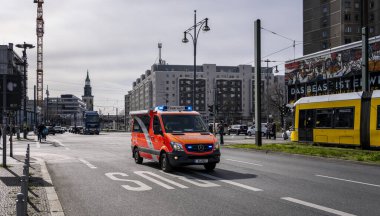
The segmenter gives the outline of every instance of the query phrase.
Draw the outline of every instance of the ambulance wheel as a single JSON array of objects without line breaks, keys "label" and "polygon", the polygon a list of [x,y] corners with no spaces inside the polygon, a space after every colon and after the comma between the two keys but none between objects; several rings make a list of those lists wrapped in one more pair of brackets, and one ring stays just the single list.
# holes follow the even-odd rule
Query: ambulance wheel
[{"label": "ambulance wheel", "polygon": [[161,168],[164,172],[168,172],[172,171],[173,167],[171,166],[169,161],[168,158],[167,154],[165,152],[161,154],[160,159],[160,164]]},{"label": "ambulance wheel", "polygon": [[207,163],[209,164],[204,164],[205,169],[208,171],[213,171],[215,169],[216,165],[216,163]]},{"label": "ambulance wheel", "polygon": [[140,164],[142,164],[143,160],[143,159],[139,154],[138,148],[135,148],[134,151],[134,157],[135,163]]}]

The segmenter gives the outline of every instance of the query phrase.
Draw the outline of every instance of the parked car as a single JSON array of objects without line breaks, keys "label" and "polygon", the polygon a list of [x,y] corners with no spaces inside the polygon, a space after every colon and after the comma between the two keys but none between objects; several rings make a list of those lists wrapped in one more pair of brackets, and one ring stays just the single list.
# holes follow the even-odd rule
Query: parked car
[{"label": "parked car", "polygon": [[55,133],[58,133],[63,134],[64,133],[64,129],[60,126],[56,126],[54,127]]},{"label": "parked car", "polygon": [[[261,128],[262,136],[266,136],[267,128],[267,123],[261,123]],[[248,136],[256,135],[255,134],[255,125],[251,126],[250,126],[247,131]]]},{"label": "parked car", "polygon": [[248,127],[245,125],[231,125],[230,127],[229,125],[228,131],[228,135],[233,134],[240,135],[238,134],[243,134],[247,135],[248,133],[247,134]]},{"label": "parked car", "polygon": [[53,126],[46,126],[46,127],[48,130],[48,134],[56,135],[54,134],[56,133]]},{"label": "parked car", "polygon": [[[208,126],[209,126],[209,130],[212,134],[214,130],[213,128],[214,124],[214,123],[209,123]],[[224,131],[223,135],[226,135],[228,132],[228,128],[227,124],[224,124]],[[219,124],[221,123],[215,123],[215,128],[217,133],[219,133],[218,128],[219,128]]]}]

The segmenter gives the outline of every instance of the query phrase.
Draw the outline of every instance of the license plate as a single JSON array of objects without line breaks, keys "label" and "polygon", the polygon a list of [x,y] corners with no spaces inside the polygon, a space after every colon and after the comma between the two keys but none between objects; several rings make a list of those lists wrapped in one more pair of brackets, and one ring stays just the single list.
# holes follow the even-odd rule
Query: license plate
[{"label": "license plate", "polygon": [[208,163],[208,159],[194,159],[196,160],[193,162],[197,163],[201,163],[199,164],[204,163]]}]

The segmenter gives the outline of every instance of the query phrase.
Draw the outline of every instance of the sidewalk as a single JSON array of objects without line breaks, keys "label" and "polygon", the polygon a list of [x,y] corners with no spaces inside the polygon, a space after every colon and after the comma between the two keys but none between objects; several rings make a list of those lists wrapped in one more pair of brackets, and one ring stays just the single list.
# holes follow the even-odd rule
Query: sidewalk
[{"label": "sidewalk", "polygon": [[[7,167],[3,167],[2,163],[3,161],[3,151],[0,147],[0,215],[16,215],[16,195],[21,192],[20,177],[23,173],[23,168],[27,144],[31,144],[35,142],[34,139],[30,139],[35,136],[30,136],[28,140],[23,139],[19,140],[15,139],[13,143],[14,149],[17,147],[17,152],[14,151],[13,158],[9,157],[9,141],[7,144]],[[29,170],[30,176],[29,182],[28,205],[28,215],[64,215],[60,204],[51,181],[44,161],[40,159],[33,157],[33,151],[31,148],[30,159],[30,166]]]}]

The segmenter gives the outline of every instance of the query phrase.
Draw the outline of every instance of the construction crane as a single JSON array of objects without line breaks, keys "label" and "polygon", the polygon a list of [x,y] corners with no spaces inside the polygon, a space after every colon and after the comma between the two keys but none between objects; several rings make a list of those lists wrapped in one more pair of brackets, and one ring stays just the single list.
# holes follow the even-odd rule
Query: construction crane
[{"label": "construction crane", "polygon": [[37,106],[39,106],[42,111],[43,105],[43,41],[44,29],[43,10],[42,5],[44,2],[44,0],[33,0],[35,1],[33,2],[37,4],[37,13],[36,24],[37,44]]}]

